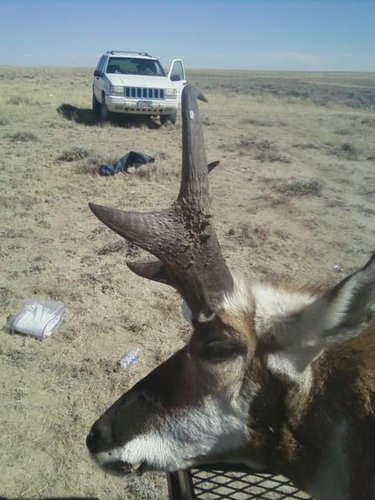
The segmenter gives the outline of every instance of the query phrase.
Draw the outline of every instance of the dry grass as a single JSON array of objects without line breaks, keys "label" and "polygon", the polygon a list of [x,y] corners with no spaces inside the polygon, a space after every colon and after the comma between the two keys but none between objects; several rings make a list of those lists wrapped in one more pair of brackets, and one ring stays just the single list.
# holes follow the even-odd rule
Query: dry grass
[{"label": "dry grass", "polygon": [[[0,437],[1,494],[11,498],[41,498],[51,496],[76,496],[106,499],[162,499],[166,497],[164,476],[151,475],[124,481],[104,475],[91,464],[83,442],[92,423],[108,405],[185,342],[187,330],[179,315],[179,301],[174,292],[158,284],[145,283],[125,269],[124,258],[137,258],[140,250],[123,242],[98,223],[87,208],[88,200],[141,211],[168,206],[177,192],[181,157],[181,128],[158,127],[157,123],[117,120],[103,128],[96,126],[91,111],[91,70],[0,68],[0,136],[3,146],[0,162],[0,180],[4,188],[0,194],[1,225],[0,268],[0,378],[1,382]],[[288,274],[298,280],[337,280],[334,265],[339,261],[346,272],[363,263],[374,246],[374,175],[373,114],[375,90],[373,75],[349,74],[298,74],[191,71],[190,78],[204,90],[211,104],[201,107],[205,126],[208,161],[222,160],[211,176],[213,210],[223,250],[232,268],[247,274]],[[18,309],[25,297],[62,300],[67,306],[67,317],[55,335],[43,343],[22,336],[10,335],[6,326],[7,317]],[[147,152],[156,162],[107,179],[96,175],[99,165],[114,162],[130,150]],[[116,363],[129,346],[140,347],[140,362],[127,372],[119,371]]]}]

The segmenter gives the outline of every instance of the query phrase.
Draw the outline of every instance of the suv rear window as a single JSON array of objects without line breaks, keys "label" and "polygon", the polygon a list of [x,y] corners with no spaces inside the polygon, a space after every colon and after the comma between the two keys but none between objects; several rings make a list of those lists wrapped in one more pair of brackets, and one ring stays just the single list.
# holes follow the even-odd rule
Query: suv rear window
[{"label": "suv rear window", "polygon": [[165,76],[164,70],[160,64],[157,60],[153,60],[141,58],[131,57],[127,58],[121,57],[113,57],[109,58],[106,73],[129,74],[139,75],[156,76]]}]

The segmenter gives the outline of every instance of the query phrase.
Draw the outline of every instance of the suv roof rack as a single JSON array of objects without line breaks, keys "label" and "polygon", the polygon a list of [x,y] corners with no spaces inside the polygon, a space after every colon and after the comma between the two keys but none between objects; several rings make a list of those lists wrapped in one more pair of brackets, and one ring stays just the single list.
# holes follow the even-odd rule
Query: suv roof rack
[{"label": "suv roof rack", "polygon": [[131,51],[113,50],[109,50],[111,51],[107,51],[107,54],[115,55],[116,54],[134,54],[146,56],[151,57],[154,57],[150,54],[146,52],[136,51]]}]

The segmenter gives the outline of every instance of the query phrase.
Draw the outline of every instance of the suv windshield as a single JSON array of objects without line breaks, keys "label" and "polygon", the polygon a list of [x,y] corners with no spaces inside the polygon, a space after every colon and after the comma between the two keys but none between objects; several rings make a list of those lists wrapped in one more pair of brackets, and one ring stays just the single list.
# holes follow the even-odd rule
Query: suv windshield
[{"label": "suv windshield", "polygon": [[108,61],[106,73],[125,74],[143,75],[152,76],[165,76],[164,70],[158,61],[149,59],[132,57],[127,58],[123,57],[111,57]]}]

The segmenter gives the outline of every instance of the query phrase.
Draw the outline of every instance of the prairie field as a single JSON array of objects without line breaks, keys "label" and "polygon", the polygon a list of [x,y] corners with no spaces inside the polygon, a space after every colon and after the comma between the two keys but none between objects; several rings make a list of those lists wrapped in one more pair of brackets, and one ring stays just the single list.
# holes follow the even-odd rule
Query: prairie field
[{"label": "prairie field", "polygon": [[[72,497],[106,499],[166,499],[166,477],[154,473],[124,480],[106,475],[91,463],[84,441],[92,424],[113,401],[185,343],[191,330],[180,314],[180,297],[170,288],[143,280],[126,269],[125,260],[136,260],[143,252],[114,234],[91,215],[87,202],[91,201],[116,207],[145,211],[167,207],[178,195],[181,160],[181,125],[161,126],[157,121],[116,119],[102,127],[96,124],[91,109],[91,69],[0,67],[0,215],[0,496],[9,499],[39,499],[51,497]],[[249,277],[287,277],[298,283],[311,282],[332,284],[364,263],[375,248],[375,73],[286,73],[202,70],[188,72],[189,80],[201,88],[210,104],[200,104],[208,161],[220,160],[220,164],[210,175],[212,210],[218,236],[230,268]],[[27,298],[62,301],[67,307],[66,317],[56,332],[45,341],[11,333],[6,323]],[[115,162],[130,151],[142,151],[154,157],[156,162],[109,177],[98,176],[98,167]],[[132,349],[139,349],[139,361],[127,370],[118,368],[120,356]]]}]

